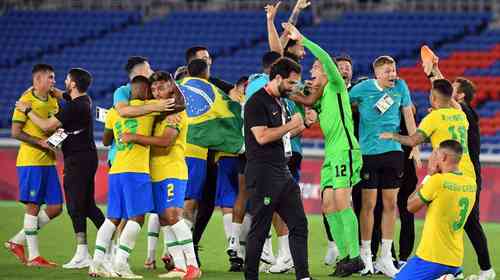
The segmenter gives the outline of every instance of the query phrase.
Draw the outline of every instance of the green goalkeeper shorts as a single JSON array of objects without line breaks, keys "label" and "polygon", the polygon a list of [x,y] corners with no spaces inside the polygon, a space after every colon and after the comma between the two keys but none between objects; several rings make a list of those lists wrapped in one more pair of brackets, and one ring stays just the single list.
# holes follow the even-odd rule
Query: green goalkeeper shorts
[{"label": "green goalkeeper shorts", "polygon": [[360,176],[360,172],[363,164],[361,150],[342,150],[325,154],[325,158],[321,172],[321,189],[330,188],[336,189],[345,188],[351,188],[361,180]]}]

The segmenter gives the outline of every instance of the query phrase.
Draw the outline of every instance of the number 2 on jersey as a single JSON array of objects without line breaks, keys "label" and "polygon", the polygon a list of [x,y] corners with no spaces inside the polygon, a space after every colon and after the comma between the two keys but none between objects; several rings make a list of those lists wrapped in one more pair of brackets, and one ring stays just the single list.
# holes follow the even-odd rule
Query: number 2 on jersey
[{"label": "number 2 on jersey", "polygon": [[461,197],[458,203],[459,209],[460,207],[459,214],[459,220],[454,222],[452,226],[453,230],[455,231],[459,230],[463,227],[467,217],[467,213],[469,208],[469,199],[464,197]]}]

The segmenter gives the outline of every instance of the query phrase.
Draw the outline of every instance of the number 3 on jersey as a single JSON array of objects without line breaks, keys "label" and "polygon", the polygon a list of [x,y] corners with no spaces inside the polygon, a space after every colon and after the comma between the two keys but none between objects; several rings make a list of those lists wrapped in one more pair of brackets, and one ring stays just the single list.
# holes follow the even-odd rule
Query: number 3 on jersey
[{"label": "number 3 on jersey", "polygon": [[455,221],[452,226],[453,230],[455,231],[459,230],[463,227],[467,217],[467,213],[469,208],[469,199],[462,197],[459,201],[458,203],[459,209],[460,207],[458,221]]}]

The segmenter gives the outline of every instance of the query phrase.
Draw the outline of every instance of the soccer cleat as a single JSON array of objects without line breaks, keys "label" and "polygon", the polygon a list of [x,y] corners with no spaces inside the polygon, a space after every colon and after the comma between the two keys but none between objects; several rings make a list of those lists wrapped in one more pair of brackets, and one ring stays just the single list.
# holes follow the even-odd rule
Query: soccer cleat
[{"label": "soccer cleat", "polygon": [[132,279],[141,279],[144,277],[140,275],[136,275],[136,274],[132,272],[128,263],[116,263],[115,262],[113,271],[119,278]]},{"label": "soccer cleat", "polygon": [[21,263],[26,264],[27,262],[24,251],[24,245],[15,243],[10,241],[8,241],[4,243],[5,248],[11,252]]},{"label": "soccer cleat", "polygon": [[230,258],[234,258],[238,257],[239,246],[239,242],[236,237],[231,237],[229,240],[228,248],[226,250],[227,253]]},{"label": "soccer cleat", "polygon": [[186,271],[180,268],[178,268],[174,267],[174,268],[169,271],[169,272],[158,275],[159,278],[178,278],[182,279],[186,274]]},{"label": "soccer cleat", "polygon": [[360,272],[361,276],[373,275],[374,273],[374,268],[373,266],[372,257],[370,253],[366,254],[365,252],[361,252],[361,253],[360,257],[364,264],[364,269]]},{"label": "soccer cleat", "polygon": [[488,270],[484,271],[480,271],[479,275],[479,279],[482,280],[494,280],[496,278],[496,274],[492,267]]},{"label": "soccer cleat", "polygon": [[269,272],[272,273],[284,273],[289,271],[294,268],[294,265],[292,259],[288,257],[288,258],[280,260],[277,261],[276,264],[275,264],[270,267],[269,268]]},{"label": "soccer cleat", "polygon": [[330,243],[327,249],[327,252],[325,256],[324,261],[325,265],[334,265],[339,255],[339,252],[336,246],[330,246]]},{"label": "soccer cleat", "polygon": [[337,262],[336,264],[336,268],[334,272],[328,275],[330,276],[337,277],[342,274],[343,274],[343,269],[346,263],[349,262],[349,258],[348,256],[343,259]]},{"label": "soccer cleat", "polygon": [[241,272],[243,271],[243,267],[244,261],[242,258],[236,257],[237,258],[230,259],[230,267],[229,272]]},{"label": "soccer cleat", "polygon": [[188,280],[199,279],[201,276],[201,271],[199,268],[192,265],[188,265],[186,273],[182,279],[183,280]]},{"label": "soccer cleat", "polygon": [[171,255],[166,255],[161,258],[164,264],[165,269],[168,271],[174,270],[175,266],[173,259]]},{"label": "soccer cleat", "polygon": [[358,255],[358,257],[351,259],[347,257],[348,260],[341,263],[337,265],[337,270],[335,271],[336,275],[334,276],[339,277],[348,277],[355,273],[359,272],[364,269],[364,264],[360,257]]},{"label": "soccer cleat", "polygon": [[88,273],[90,277],[95,277],[93,278],[100,277],[110,278],[113,277],[117,277],[117,276],[113,271],[111,266],[105,265],[105,262],[91,262]]},{"label": "soccer cleat", "polygon": [[88,255],[84,257],[79,259],[78,260],[76,256],[69,262],[67,263],[62,266],[64,269],[80,269],[89,267],[92,261],[89,255]]},{"label": "soccer cleat", "polygon": [[394,264],[391,257],[379,257],[376,262],[376,266],[380,272],[381,272],[385,275],[391,278],[395,278],[394,277],[398,272],[398,271],[394,265]]},{"label": "soccer cleat", "polygon": [[156,269],[156,261],[151,259],[147,258],[144,263],[144,268],[148,270],[152,270]]},{"label": "soccer cleat", "polygon": [[27,266],[36,267],[52,268],[57,267],[57,264],[54,262],[49,261],[40,256],[39,256],[35,258],[34,259],[27,262]]}]

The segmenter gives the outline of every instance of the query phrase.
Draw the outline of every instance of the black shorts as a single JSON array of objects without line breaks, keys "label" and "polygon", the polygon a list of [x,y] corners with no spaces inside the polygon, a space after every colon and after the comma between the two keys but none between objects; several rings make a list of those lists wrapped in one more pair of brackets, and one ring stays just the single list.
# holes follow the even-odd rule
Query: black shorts
[{"label": "black shorts", "polygon": [[402,178],[404,174],[404,156],[403,152],[395,151],[385,153],[376,155],[363,155],[363,166],[361,172],[361,179],[360,186],[364,189],[394,189],[400,187]]}]

